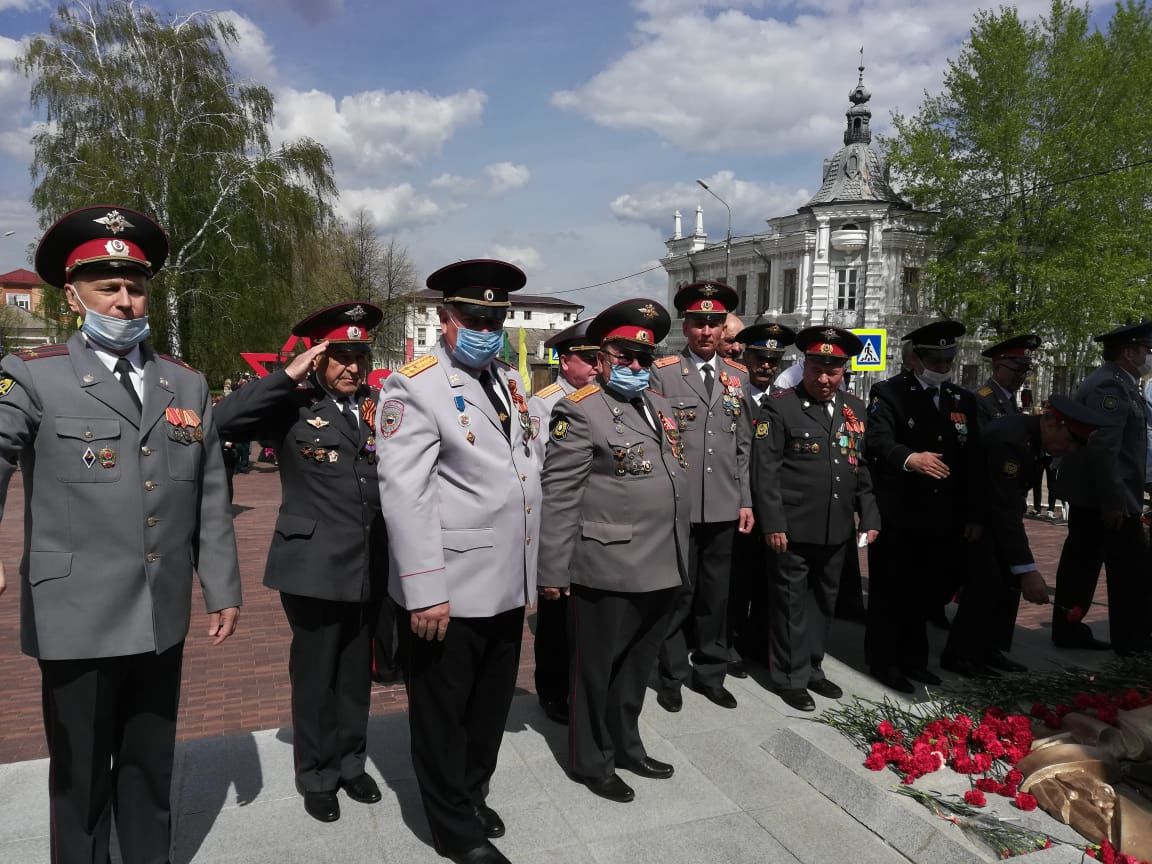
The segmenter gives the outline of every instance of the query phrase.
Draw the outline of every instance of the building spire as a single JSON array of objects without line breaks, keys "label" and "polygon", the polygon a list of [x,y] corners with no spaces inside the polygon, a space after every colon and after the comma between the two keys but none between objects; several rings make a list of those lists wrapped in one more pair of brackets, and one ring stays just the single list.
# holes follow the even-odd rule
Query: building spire
[{"label": "building spire", "polygon": [[863,73],[865,68],[863,60],[863,46],[860,50],[860,62],[858,68],[858,81],[856,86],[849,94],[849,100],[853,103],[853,107],[846,112],[847,126],[844,137],[844,145],[855,143],[870,144],[871,140],[870,128],[871,110],[866,107],[872,95],[863,83]]}]

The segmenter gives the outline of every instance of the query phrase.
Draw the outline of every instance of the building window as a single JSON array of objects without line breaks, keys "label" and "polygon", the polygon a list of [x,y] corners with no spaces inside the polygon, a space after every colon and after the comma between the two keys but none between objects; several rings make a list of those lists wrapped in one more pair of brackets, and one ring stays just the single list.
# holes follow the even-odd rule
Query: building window
[{"label": "building window", "polygon": [[9,294],[7,297],[7,305],[11,305],[26,310],[30,310],[31,294]]},{"label": "building window", "polygon": [[768,264],[769,270],[757,274],[757,312],[767,312],[770,308],[770,264]]},{"label": "building window", "polygon": [[523,320],[532,320],[532,310],[524,310],[523,315]]},{"label": "building window", "polygon": [[793,268],[783,270],[783,282],[782,313],[787,314],[796,312],[798,300],[798,288],[797,269]]},{"label": "building window", "polygon": [[842,268],[837,271],[837,310],[856,310],[856,302],[858,270],[854,268]]},{"label": "building window", "polygon": [[427,327],[417,327],[417,346],[427,346]]},{"label": "building window", "polygon": [[508,310],[507,319],[511,320],[515,319],[515,310],[511,309]]},{"label": "building window", "polygon": [[736,284],[735,289],[738,295],[738,302],[736,312],[739,315],[744,315],[746,310],[747,278],[747,274],[741,274],[736,277]]},{"label": "building window", "polygon": [[417,312],[419,316],[426,316],[427,312],[427,308],[428,307],[424,306],[417,307]]},{"label": "building window", "polygon": [[571,314],[570,312],[566,312],[564,313],[563,314],[563,321],[567,322],[571,321]]},{"label": "building window", "polygon": [[918,314],[921,310],[920,279],[920,269],[916,267],[904,267],[902,273],[902,313],[907,314]]}]

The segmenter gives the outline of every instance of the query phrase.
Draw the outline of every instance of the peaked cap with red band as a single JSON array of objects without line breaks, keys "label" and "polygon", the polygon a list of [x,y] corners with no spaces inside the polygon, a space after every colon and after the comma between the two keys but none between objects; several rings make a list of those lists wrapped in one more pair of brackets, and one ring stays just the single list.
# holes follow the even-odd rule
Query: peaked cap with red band
[{"label": "peaked cap with red band", "polygon": [[848,329],[828,325],[804,328],[796,336],[796,347],[807,356],[843,362],[860,353],[864,346],[862,340]]},{"label": "peaked cap with red band", "polygon": [[703,281],[683,286],[677,292],[674,298],[675,308],[684,315],[703,316],[723,316],[735,310],[739,302],[739,296],[735,290],[721,282]]},{"label": "peaked cap with red band", "polygon": [[292,329],[292,335],[309,338],[314,342],[326,340],[333,344],[349,344],[367,346],[372,342],[371,330],[378,326],[383,317],[383,312],[379,307],[365,301],[350,301],[331,306],[314,312],[296,324]]},{"label": "peaked cap with red band", "polygon": [[634,298],[617,303],[606,309],[594,318],[588,328],[588,338],[590,342],[601,346],[609,342],[626,342],[631,347],[645,348],[654,351],[656,345],[666,337],[671,327],[671,318],[665,307],[655,301],[644,298]]},{"label": "peaked cap with red band", "polygon": [[1060,394],[1052,394],[1049,398],[1048,412],[1065,426],[1073,437],[1082,444],[1086,443],[1093,432],[1100,428],[1111,425],[1112,419],[1073,399]]},{"label": "peaked cap with red band", "polygon": [[1040,348],[1041,340],[1037,334],[1024,334],[1007,339],[990,347],[982,352],[983,357],[991,359],[1008,359],[1018,363],[1031,365],[1033,358],[1033,352]]},{"label": "peaked cap with red band", "polygon": [[74,271],[81,267],[98,264],[108,268],[128,268],[143,272],[149,279],[162,268],[168,254],[168,240],[164,232],[154,220],[136,211],[112,205],[99,205],[75,210],[62,217],[45,232],[35,252],[35,269],[46,283],[61,288],[69,281]]}]

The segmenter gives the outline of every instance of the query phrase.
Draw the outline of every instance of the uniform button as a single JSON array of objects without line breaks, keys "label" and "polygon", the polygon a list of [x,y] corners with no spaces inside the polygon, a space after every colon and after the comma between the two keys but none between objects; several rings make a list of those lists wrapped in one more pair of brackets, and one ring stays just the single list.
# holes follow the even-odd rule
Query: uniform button
[{"label": "uniform button", "polygon": [[707,430],[707,434],[709,435],[713,435],[714,434],[714,430]]},{"label": "uniform button", "polygon": [[367,479],[362,477],[358,479],[360,479],[361,484],[368,482],[365,480]]},{"label": "uniform button", "polygon": [[808,438],[810,437],[810,433],[806,432],[804,432],[803,436],[804,438]]},{"label": "uniform button", "polygon": [[146,557],[147,563],[153,563],[157,560],[159,556],[154,553],[149,553]]},{"label": "uniform button", "polygon": [[834,499],[838,499],[838,493],[833,493],[833,497]]},{"label": "uniform button", "polygon": [[87,440],[91,440],[93,436],[93,434],[90,430],[86,430],[83,437]]},{"label": "uniform button", "polygon": [[714,453],[714,449],[712,448],[708,448],[707,452],[709,455],[713,455]]},{"label": "uniform button", "polygon": [[709,411],[708,415],[709,417],[713,417],[715,416],[713,411]]},{"label": "uniform button", "polygon": [[528,477],[524,474],[520,474],[520,478],[522,482],[526,482]]},{"label": "uniform button", "polygon": [[150,516],[147,520],[148,527],[155,527],[158,521],[155,517]]},{"label": "uniform button", "polygon": [[529,506],[526,508],[526,512],[529,514],[531,514],[532,510],[532,508],[533,507]]},{"label": "uniform button", "polygon": [[147,446],[141,446],[141,453],[145,456],[151,455],[151,449]]},{"label": "uniform button", "polygon": [[675,475],[677,474],[673,471],[674,472],[670,472],[670,476],[673,477],[677,476]]},{"label": "uniform button", "polygon": [[146,491],[152,491],[155,487],[156,484],[153,481],[149,480],[144,483],[144,487]]},{"label": "uniform button", "polygon": [[531,545],[532,539],[533,538],[530,537],[526,538],[526,545]]},{"label": "uniform button", "polygon": [[712,473],[712,469],[710,466],[705,469],[707,473]]},{"label": "uniform button", "polygon": [[839,460],[837,459],[833,459],[834,464],[838,464],[839,462]]},{"label": "uniform button", "polygon": [[841,478],[838,476],[836,476],[835,479],[836,482],[840,482]]}]

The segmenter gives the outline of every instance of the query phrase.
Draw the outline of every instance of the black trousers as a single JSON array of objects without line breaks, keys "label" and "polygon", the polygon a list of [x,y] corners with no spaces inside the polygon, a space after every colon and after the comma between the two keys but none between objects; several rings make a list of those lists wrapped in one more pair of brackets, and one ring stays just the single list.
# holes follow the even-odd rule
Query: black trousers
[{"label": "black trousers", "polygon": [[822,668],[828,632],[834,612],[841,571],[849,542],[836,545],[790,543],[784,552],[773,554],[772,593],[770,635],[770,678],[776,688],[803,689],[811,682],[825,678]]},{"label": "black trousers", "polygon": [[481,845],[486,839],[474,813],[474,806],[486,800],[488,782],[494,771],[518,671],[524,619],[523,606],[488,618],[451,618],[444,641],[415,638],[407,622],[400,628],[407,647],[409,712],[413,765],[436,849],[442,853],[463,851]]},{"label": "black trousers", "polygon": [[372,649],[372,673],[383,680],[397,680],[400,668],[396,628],[396,605],[390,597],[386,595],[379,602],[371,639]]},{"label": "black trousers", "polygon": [[184,642],[161,652],[110,658],[67,660],[41,660],[43,717],[49,753],[50,844],[52,864],[104,864],[109,861],[110,830],[114,817],[124,864],[167,864],[171,841],[170,792]]},{"label": "black trousers", "polygon": [[869,549],[870,588],[866,622],[865,645],[866,662],[875,669],[893,666],[909,669],[926,668],[929,656],[929,644],[926,623],[930,613],[948,602],[958,588],[969,565],[970,549],[962,534],[932,536],[905,532],[886,524],[884,529]]},{"label": "black trousers", "polygon": [[563,703],[567,702],[569,691],[569,657],[568,616],[569,598],[563,594],[556,600],[540,599],[537,606],[536,630],[534,635],[535,687],[539,700]]},{"label": "black trousers", "polygon": [[570,772],[580,779],[605,779],[611,777],[618,762],[636,762],[647,756],[637,725],[643,705],[647,683],[665,636],[677,588],[638,593],[604,591],[573,584],[569,600],[570,666]]},{"label": "black trousers", "polygon": [[952,657],[965,659],[977,664],[984,664],[993,651],[1008,651],[1011,647],[1021,595],[1019,576],[1011,573],[1009,568],[996,553],[995,538],[988,534],[977,543],[972,544],[969,550],[971,563],[965,583],[961,590],[958,610],[952,623],[944,653]]},{"label": "black trousers", "polygon": [[[664,692],[679,689],[693,672],[703,686],[722,686],[730,656],[727,627],[728,601],[734,542],[737,531],[737,521],[712,523],[692,523],[690,531],[689,554],[689,583],[678,590],[669,622],[669,630],[659,653],[659,685]],[[689,638],[689,627],[694,633],[694,640]]]},{"label": "black trousers", "polygon": [[1073,623],[1067,620],[1068,610],[1078,607],[1086,614],[1091,605],[1102,565],[1106,568],[1110,637],[1114,649],[1124,652],[1145,641],[1152,623],[1149,599],[1150,564],[1147,536],[1137,516],[1126,517],[1119,528],[1108,528],[1102,523],[1100,510],[1072,504],[1068,518],[1068,531],[1057,571],[1052,635],[1054,639],[1073,641],[1091,633],[1089,627],[1081,622]]},{"label": "black trousers", "polygon": [[731,659],[749,659],[767,663],[770,597],[770,576],[768,558],[769,553],[761,532],[754,531],[746,535],[736,532],[734,544],[733,563],[729,593],[728,630]]},{"label": "black trousers", "polygon": [[860,568],[859,551],[854,545],[849,545],[845,550],[839,588],[837,593],[835,613],[839,616],[847,616],[865,608],[863,596],[862,576]]},{"label": "black trousers", "polygon": [[336,791],[342,780],[352,780],[365,772],[367,726],[370,704],[370,641],[376,614],[374,604],[325,600],[281,592],[281,601],[292,631],[289,662],[296,785],[300,792]]}]

